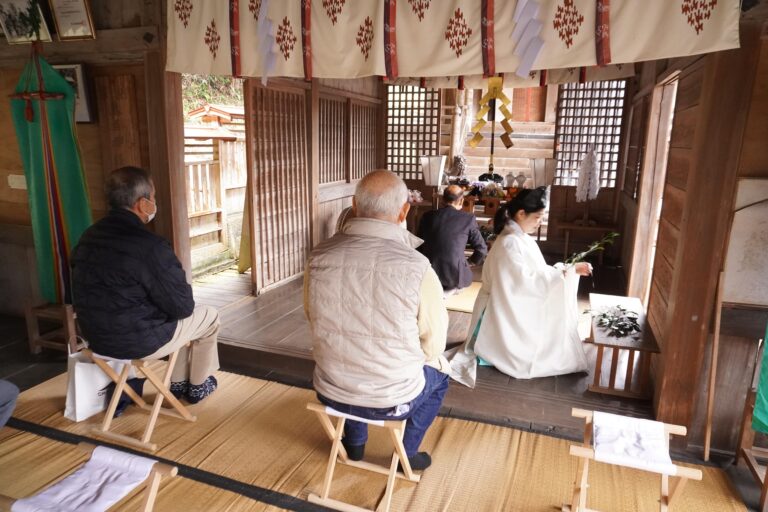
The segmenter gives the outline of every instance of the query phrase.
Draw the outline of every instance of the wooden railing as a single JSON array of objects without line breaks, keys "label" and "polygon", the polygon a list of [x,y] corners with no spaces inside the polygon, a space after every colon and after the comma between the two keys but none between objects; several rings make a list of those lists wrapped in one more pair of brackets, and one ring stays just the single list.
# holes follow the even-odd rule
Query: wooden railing
[{"label": "wooden railing", "polygon": [[187,195],[188,215],[190,222],[190,236],[192,249],[217,243],[226,244],[226,233],[222,208],[223,200],[223,191],[220,168],[218,159],[185,164],[187,187]]}]

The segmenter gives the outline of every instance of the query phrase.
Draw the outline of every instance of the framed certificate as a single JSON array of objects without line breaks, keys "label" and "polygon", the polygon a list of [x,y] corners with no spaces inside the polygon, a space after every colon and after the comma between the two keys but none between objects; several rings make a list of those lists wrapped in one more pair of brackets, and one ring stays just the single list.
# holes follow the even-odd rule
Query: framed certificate
[{"label": "framed certificate", "polygon": [[57,30],[58,38],[63,41],[68,40],[91,39],[95,39],[95,32],[90,9],[88,4],[88,0],[49,0]]},{"label": "framed certificate", "polygon": [[0,26],[5,34],[8,42],[12,44],[25,43],[29,43],[38,40],[35,35],[34,24],[39,21],[39,40],[43,42],[51,42],[51,36],[39,5],[35,9],[30,0],[0,0]]}]

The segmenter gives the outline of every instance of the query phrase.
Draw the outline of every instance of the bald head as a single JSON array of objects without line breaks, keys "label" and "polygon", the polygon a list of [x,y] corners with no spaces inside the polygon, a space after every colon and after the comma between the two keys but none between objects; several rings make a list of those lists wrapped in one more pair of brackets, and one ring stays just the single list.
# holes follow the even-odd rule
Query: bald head
[{"label": "bald head", "polygon": [[463,202],[463,190],[460,186],[456,185],[450,185],[444,190],[443,195],[443,199],[445,204],[454,206],[460,208]]},{"label": "bald head", "polygon": [[404,218],[408,210],[408,190],[402,179],[392,172],[384,170],[378,170],[369,173],[357,183],[353,200],[353,208],[356,217],[365,218],[373,218],[398,223]]}]

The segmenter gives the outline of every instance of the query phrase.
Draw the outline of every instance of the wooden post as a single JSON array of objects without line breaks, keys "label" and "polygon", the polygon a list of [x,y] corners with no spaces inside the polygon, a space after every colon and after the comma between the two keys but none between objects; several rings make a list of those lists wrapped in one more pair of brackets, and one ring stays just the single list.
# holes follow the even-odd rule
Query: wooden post
[{"label": "wooden post", "polygon": [[715,317],[713,339],[709,378],[707,406],[705,428],[704,453],[704,460],[709,462],[712,427],[712,422],[715,394],[719,340],[722,306],[723,284],[724,271],[719,273],[715,306]]},{"label": "wooden post", "polygon": [[309,167],[309,183],[310,199],[309,203],[310,209],[309,215],[310,223],[310,238],[311,244],[310,249],[320,242],[320,226],[317,220],[319,207],[318,196],[320,177],[320,167],[319,152],[320,148],[319,131],[319,103],[320,85],[318,79],[313,79],[311,88],[307,93],[307,138],[308,142],[307,146]]}]

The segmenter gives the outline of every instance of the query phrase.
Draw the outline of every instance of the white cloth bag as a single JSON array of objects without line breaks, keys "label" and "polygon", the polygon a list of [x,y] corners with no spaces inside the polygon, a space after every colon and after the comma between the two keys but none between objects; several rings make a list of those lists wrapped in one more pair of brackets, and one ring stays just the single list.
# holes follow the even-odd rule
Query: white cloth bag
[{"label": "white cloth bag", "polygon": [[[84,420],[106,409],[106,388],[113,381],[105,373],[82,352],[69,353],[68,362],[68,383],[64,416],[68,419],[77,422]],[[106,362],[119,374],[122,370],[122,362],[115,360],[110,360]],[[128,378],[136,377],[132,367]]]}]

